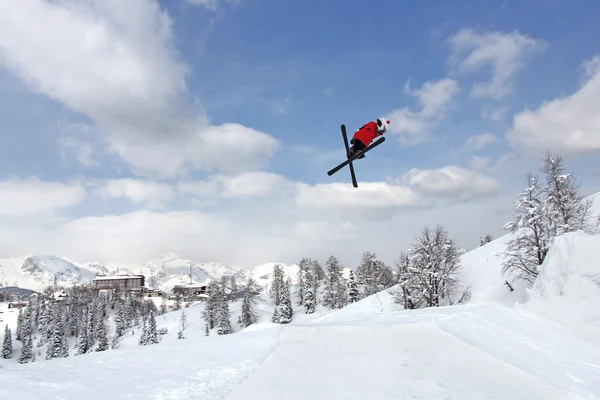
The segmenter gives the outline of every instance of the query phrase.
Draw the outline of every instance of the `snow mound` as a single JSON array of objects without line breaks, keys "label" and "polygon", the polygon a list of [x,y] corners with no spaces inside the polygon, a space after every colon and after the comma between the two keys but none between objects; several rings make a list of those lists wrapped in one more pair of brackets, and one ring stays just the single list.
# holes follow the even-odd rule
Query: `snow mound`
[{"label": "snow mound", "polygon": [[525,305],[525,309],[581,332],[597,339],[600,333],[600,265],[598,261],[600,252],[600,235],[589,235],[582,232],[572,232],[560,236],[556,238],[548,253],[537,277],[529,293],[530,298]]}]

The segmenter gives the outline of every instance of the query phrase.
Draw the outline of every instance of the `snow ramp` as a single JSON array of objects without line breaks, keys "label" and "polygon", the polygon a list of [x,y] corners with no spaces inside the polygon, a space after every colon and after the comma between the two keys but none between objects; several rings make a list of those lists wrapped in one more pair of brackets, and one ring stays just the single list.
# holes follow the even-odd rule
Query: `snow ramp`
[{"label": "snow ramp", "polygon": [[363,315],[359,318],[345,319],[345,313],[336,313],[301,324],[288,326],[281,335],[279,344],[256,371],[230,394],[228,400],[257,399],[468,399],[600,399],[600,349],[596,344],[579,340],[557,327],[525,316],[514,310],[498,305],[469,305],[464,306]]}]

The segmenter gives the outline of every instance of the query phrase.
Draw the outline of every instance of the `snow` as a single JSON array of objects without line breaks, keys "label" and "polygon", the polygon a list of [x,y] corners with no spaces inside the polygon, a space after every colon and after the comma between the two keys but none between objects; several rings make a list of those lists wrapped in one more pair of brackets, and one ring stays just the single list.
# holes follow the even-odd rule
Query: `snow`
[{"label": "snow", "polygon": [[[138,346],[139,327],[127,330],[117,349],[97,353],[47,360],[36,351],[36,362],[22,365],[16,362],[21,343],[13,340],[14,354],[11,360],[0,359],[0,398],[123,399],[138,398],[167,399],[199,398],[240,400],[249,398],[272,399],[392,399],[396,398],[447,399],[600,399],[600,265],[597,261],[600,237],[575,232],[556,237],[532,289],[513,284],[515,291],[510,292],[501,273],[502,260],[499,255],[512,235],[506,235],[461,256],[460,280],[472,291],[471,303],[465,305],[406,311],[394,302],[393,289],[380,292],[335,311],[325,310],[320,303],[315,313],[308,316],[293,297],[294,316],[291,325],[278,325],[270,322],[274,308],[265,292],[256,308],[260,322],[241,331],[237,322],[242,301],[229,303],[234,334],[218,336],[214,330],[206,337],[202,302],[185,309],[189,325],[182,340],[177,339],[180,310],[157,316],[158,328],[167,328],[168,332],[156,345]],[[173,256],[148,268],[160,283],[180,279],[186,284],[184,262]],[[249,270],[234,270],[237,277],[250,274],[263,286],[270,286],[274,263],[268,263]],[[8,310],[4,302],[0,307],[4,322],[14,329],[19,310]],[[34,264],[59,277],[65,265],[43,260]],[[298,266],[281,264],[286,277],[297,283]],[[227,271],[217,264],[212,271]],[[158,307],[161,303],[161,298],[153,298]]]},{"label": "snow", "polygon": [[529,299],[521,308],[543,317],[547,318],[563,326],[567,326],[586,337],[600,341],[600,265],[597,260],[600,247],[600,236],[594,235],[588,235],[582,232],[572,232],[557,237],[554,244],[548,253],[537,279],[529,292]]},{"label": "snow", "polygon": [[85,268],[76,265],[65,259],[49,255],[30,255],[26,257],[5,259],[0,260],[0,286],[17,286],[23,288],[39,291],[43,290],[45,287],[53,285],[63,285],[70,286],[81,283],[91,283],[94,276],[93,272]]}]

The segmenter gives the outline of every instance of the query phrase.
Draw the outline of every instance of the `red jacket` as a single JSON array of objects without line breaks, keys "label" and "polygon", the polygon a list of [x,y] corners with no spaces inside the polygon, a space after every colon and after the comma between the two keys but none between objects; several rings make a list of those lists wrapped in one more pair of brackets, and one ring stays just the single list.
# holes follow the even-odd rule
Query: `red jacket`
[{"label": "red jacket", "polygon": [[377,122],[371,121],[364,125],[357,131],[354,133],[353,138],[362,142],[365,146],[369,146],[376,137],[381,136],[381,134],[377,132]]}]

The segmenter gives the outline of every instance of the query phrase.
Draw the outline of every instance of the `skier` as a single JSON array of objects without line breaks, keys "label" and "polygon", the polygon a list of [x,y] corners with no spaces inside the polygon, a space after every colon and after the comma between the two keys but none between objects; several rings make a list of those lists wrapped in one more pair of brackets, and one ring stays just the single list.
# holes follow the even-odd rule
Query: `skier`
[{"label": "skier", "polygon": [[[371,144],[372,141],[377,137],[383,135],[387,131],[387,127],[390,122],[384,118],[379,118],[375,121],[371,121],[364,125],[354,133],[353,137],[350,142],[352,145],[348,153],[347,157],[350,158],[357,152],[364,149]],[[357,159],[361,159],[366,156],[362,153]]]}]

